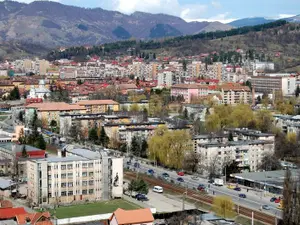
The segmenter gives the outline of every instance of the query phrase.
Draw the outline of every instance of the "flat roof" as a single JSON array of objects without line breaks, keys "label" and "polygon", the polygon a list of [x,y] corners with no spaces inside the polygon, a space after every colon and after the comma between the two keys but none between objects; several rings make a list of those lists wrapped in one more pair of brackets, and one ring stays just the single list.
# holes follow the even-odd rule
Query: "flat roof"
[{"label": "flat roof", "polygon": [[69,152],[78,156],[79,157],[81,157],[87,159],[93,160],[97,160],[103,157],[102,156],[98,151],[93,151],[85,149],[79,148],[73,148],[75,149],[67,150],[67,152]]},{"label": "flat roof", "polygon": [[[256,172],[243,173],[235,174],[230,175],[238,179],[245,180],[258,183],[265,184],[265,183],[270,186],[272,186],[283,189],[284,177],[285,179],[286,170],[278,170],[274,171],[270,171]],[[300,169],[290,169],[292,177],[298,178],[300,174]]]},{"label": "flat roof", "polygon": [[[21,152],[23,148],[23,145],[20,145],[9,142],[5,142],[7,143],[0,143],[0,148],[2,148],[8,151],[13,151],[13,145],[15,145],[15,151],[17,152]],[[34,151],[40,151],[42,150],[35,147],[28,145],[24,145],[26,146],[26,150],[27,152]]]},{"label": "flat roof", "polygon": [[214,142],[204,143],[199,143],[198,146],[207,147],[214,147],[221,146],[219,147],[234,146],[250,145],[263,144],[270,144],[274,143],[272,141],[262,140],[247,140],[243,141],[229,141],[225,143]]},{"label": "flat roof", "polygon": [[50,163],[61,162],[65,162],[82,161],[87,161],[88,159],[83,157],[77,156],[71,156],[63,157],[53,156],[55,157],[51,157],[40,159],[35,160],[38,161],[46,161]]}]

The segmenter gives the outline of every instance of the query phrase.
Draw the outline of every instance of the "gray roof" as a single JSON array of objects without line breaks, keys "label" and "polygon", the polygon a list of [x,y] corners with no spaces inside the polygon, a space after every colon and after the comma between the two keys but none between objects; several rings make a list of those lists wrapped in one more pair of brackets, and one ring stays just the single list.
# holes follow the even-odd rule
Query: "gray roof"
[{"label": "gray roof", "polygon": [[[274,186],[280,188],[284,187],[283,186],[286,170],[278,170],[274,171],[254,172],[245,173],[233,174],[231,176],[239,179],[246,180],[254,182],[263,184],[265,183],[270,186]],[[298,178],[300,174],[300,169],[291,169],[290,172],[291,170],[292,177]]]},{"label": "gray roof", "polygon": [[[13,144],[15,147],[15,151],[17,152],[21,152],[23,148],[23,145],[19,145],[9,142],[5,143],[1,143],[0,145],[0,148],[2,148],[8,151],[12,152],[13,150]],[[42,150],[35,147],[28,145],[24,145],[26,146],[26,150],[27,152],[40,150]]]},{"label": "gray roof", "polygon": [[8,180],[1,178],[0,179],[0,189],[6,189],[15,184],[13,183],[15,182],[10,181],[12,180]]},{"label": "gray roof", "polygon": [[247,140],[243,141],[229,141],[225,143],[214,142],[204,143],[197,144],[201,147],[218,147],[235,146],[251,145],[264,144],[270,144],[274,143],[272,141],[262,140]]},{"label": "gray roof", "polygon": [[50,157],[42,159],[37,159],[37,161],[46,161],[50,163],[61,162],[65,162],[82,161],[86,161],[89,159],[82,157],[77,156],[73,156],[61,157],[56,156],[54,157]]},{"label": "gray roof", "polygon": [[69,150],[67,151],[69,152],[80,157],[83,157],[87,159],[96,160],[101,158],[102,157],[100,153],[96,151],[86,150],[88,149],[77,148],[73,148],[75,149]]}]

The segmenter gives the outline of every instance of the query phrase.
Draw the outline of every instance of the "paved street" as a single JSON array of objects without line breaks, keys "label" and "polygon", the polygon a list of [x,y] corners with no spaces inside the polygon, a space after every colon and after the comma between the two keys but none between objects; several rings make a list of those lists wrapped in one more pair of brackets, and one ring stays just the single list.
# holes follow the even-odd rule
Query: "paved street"
[{"label": "paved street", "polygon": [[[208,188],[209,195],[224,195],[231,196],[233,200],[236,204],[239,204],[256,210],[260,209],[262,205],[269,205],[271,208],[271,210],[264,210],[264,212],[274,215],[278,217],[282,217],[282,211],[276,208],[278,204],[270,202],[270,197],[264,197],[262,192],[259,193],[252,191],[247,192],[246,189],[242,189],[242,191],[238,192],[228,188],[227,189],[227,185],[219,187],[210,184],[210,188]],[[208,187],[209,184],[207,179],[199,178],[197,180],[193,180],[190,175],[183,176],[184,182],[181,183],[177,181],[178,176],[176,171],[171,171],[164,168],[159,167],[155,167],[139,161],[140,165],[140,168],[134,168],[134,159],[128,169],[139,171],[137,172],[146,173],[149,169],[153,169],[155,172],[154,177],[162,176],[160,175],[165,172],[169,174],[171,180],[180,185],[184,187],[191,188],[197,188],[199,184],[204,184]],[[241,193],[246,194],[247,198],[243,199],[237,196]],[[126,164],[127,160],[124,160],[124,165],[128,167]]]}]

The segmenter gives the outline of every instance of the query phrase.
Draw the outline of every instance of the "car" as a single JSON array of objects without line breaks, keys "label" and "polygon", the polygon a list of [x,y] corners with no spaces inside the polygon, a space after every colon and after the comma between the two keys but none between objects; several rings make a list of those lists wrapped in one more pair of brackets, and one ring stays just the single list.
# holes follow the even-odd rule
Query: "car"
[{"label": "car", "polygon": [[275,201],[277,198],[276,197],[272,197],[270,200],[270,202],[275,202]]},{"label": "car", "polygon": [[165,178],[169,178],[170,177],[168,173],[164,173],[161,175]]},{"label": "car", "polygon": [[212,178],[208,180],[208,183],[213,184],[214,182],[214,178],[213,180]]},{"label": "car", "polygon": [[142,194],[138,194],[134,197],[139,201],[147,201],[148,199],[146,195]]},{"label": "car", "polygon": [[153,192],[162,193],[163,193],[163,188],[160,186],[154,186],[153,188]]},{"label": "car", "polygon": [[239,198],[246,198],[246,195],[244,194],[239,194]]},{"label": "car", "polygon": [[131,165],[131,161],[127,161],[127,165]]},{"label": "car", "polygon": [[177,171],[177,175],[180,176],[184,176],[184,172],[183,171],[179,171],[178,173]]},{"label": "car", "polygon": [[277,198],[274,202],[276,203],[280,203],[281,202],[281,198]]},{"label": "car", "polygon": [[232,190],[239,191],[241,191],[241,188],[240,187],[236,187]]},{"label": "car", "polygon": [[153,169],[149,169],[148,172],[151,176],[152,175],[155,173]]},{"label": "car", "polygon": [[205,191],[205,187],[206,188],[204,184],[199,184],[197,188],[199,191]]},{"label": "car", "polygon": [[268,205],[264,205],[263,204],[262,209],[266,210],[270,210],[272,208]]},{"label": "car", "polygon": [[135,168],[140,168],[140,164],[137,162],[135,162],[134,165]]},{"label": "car", "polygon": [[179,182],[184,182],[184,179],[182,177],[178,177],[177,180]]},{"label": "car", "polygon": [[192,176],[191,179],[194,180],[199,180],[199,177],[197,176]]}]

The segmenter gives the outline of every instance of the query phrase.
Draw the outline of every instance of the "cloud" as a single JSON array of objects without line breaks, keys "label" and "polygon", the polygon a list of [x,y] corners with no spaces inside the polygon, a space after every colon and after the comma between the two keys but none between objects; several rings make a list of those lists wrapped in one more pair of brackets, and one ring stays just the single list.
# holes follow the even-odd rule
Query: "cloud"
[{"label": "cloud", "polygon": [[186,19],[187,22],[196,21],[201,22],[205,21],[212,22],[217,22],[215,21],[223,23],[229,23],[235,20],[237,20],[237,18],[233,18],[227,17],[231,14],[228,12],[220,14],[219,14],[215,16],[208,18],[200,18],[193,20]]},{"label": "cloud", "polygon": [[213,7],[217,8],[221,8],[221,3],[217,1],[215,1],[213,0],[211,3]]},{"label": "cloud", "polygon": [[206,12],[207,8],[207,5],[199,4],[179,4],[178,0],[114,0],[112,3],[112,9],[128,14],[130,14],[136,11],[141,11],[151,13],[162,13],[176,16],[180,16],[185,19],[196,19],[200,15]]}]

